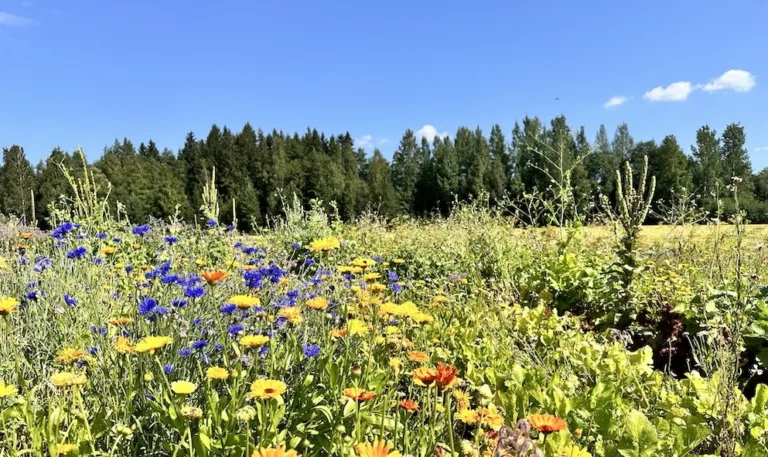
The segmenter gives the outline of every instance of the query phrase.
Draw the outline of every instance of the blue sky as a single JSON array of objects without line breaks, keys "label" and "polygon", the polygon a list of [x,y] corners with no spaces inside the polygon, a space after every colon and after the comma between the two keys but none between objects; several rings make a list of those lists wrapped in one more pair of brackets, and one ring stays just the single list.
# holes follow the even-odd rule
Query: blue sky
[{"label": "blue sky", "polygon": [[[92,159],[117,137],[139,142],[153,138],[159,146],[178,150],[188,130],[204,137],[213,122],[239,130],[246,121],[259,128],[304,131],[309,125],[328,133],[350,132],[369,152],[378,145],[389,157],[405,129],[453,133],[459,125],[480,126],[487,132],[498,122],[509,135],[514,121],[535,114],[546,120],[563,113],[572,125],[586,125],[591,139],[602,122],[612,133],[618,123],[627,122],[636,141],[676,134],[687,153],[699,126],[709,124],[720,132],[728,122],[739,121],[746,127],[748,147],[756,170],[768,165],[768,1],[591,1],[587,2],[439,1],[206,1],[0,0],[0,145],[21,144],[34,162],[46,156],[55,145],[71,151],[80,143]],[[627,97],[619,106],[604,106],[613,97]]]}]

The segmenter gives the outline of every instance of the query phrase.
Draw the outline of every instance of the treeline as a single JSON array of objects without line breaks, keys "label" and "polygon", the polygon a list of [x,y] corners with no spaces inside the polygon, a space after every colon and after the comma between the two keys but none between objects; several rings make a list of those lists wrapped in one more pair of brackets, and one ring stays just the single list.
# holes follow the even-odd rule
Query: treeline
[{"label": "treeline", "polygon": [[[87,166],[105,191],[111,183],[110,201],[113,211],[123,210],[133,222],[144,222],[150,217],[167,218],[175,213],[190,221],[201,207],[203,189],[214,166],[223,222],[232,221],[234,200],[240,228],[248,228],[252,220],[261,223],[282,213],[282,197],[296,196],[307,206],[312,199],[335,203],[341,218],[349,219],[369,208],[389,217],[404,214],[447,213],[454,201],[467,201],[486,194],[493,205],[537,190],[545,195],[567,181],[575,201],[587,211],[599,195],[614,196],[616,171],[626,160],[637,166],[647,154],[651,174],[657,177],[656,206],[668,205],[684,195],[696,194],[697,203],[715,214],[718,198],[728,203],[726,188],[735,176],[743,180],[739,188],[740,200],[754,222],[768,222],[768,168],[754,176],[745,145],[744,127],[731,123],[719,134],[707,125],[699,129],[690,154],[686,154],[672,134],[660,141],[634,141],[626,124],[619,125],[611,138],[603,125],[590,142],[583,127],[573,130],[561,115],[546,124],[536,117],[527,117],[507,134],[496,124],[487,135],[481,128],[460,127],[452,137],[418,138],[412,130],[405,131],[390,163],[377,148],[369,157],[362,148],[356,148],[350,134],[327,136],[309,128],[303,135],[257,131],[247,123],[239,133],[214,125],[204,140],[190,132],[178,154],[166,148],[162,152],[152,140],[137,145],[125,139],[105,148],[101,157]],[[81,158],[57,148],[34,168],[19,145],[4,149],[0,180],[0,212],[30,219],[33,213],[43,225],[51,204],[72,192],[61,166],[79,173],[83,167]]]}]

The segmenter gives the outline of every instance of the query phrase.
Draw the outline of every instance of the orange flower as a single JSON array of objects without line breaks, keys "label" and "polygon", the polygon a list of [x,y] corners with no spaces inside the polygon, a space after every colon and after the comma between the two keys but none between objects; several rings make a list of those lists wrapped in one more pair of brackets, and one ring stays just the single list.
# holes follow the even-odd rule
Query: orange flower
[{"label": "orange flower", "polygon": [[300,457],[295,450],[291,449],[287,450],[282,446],[276,448],[261,448],[254,451],[250,457]]},{"label": "orange flower", "polygon": [[30,232],[23,232],[25,233],[21,233],[20,237],[24,240],[28,240],[32,238],[33,234]]},{"label": "orange flower", "polygon": [[414,381],[418,384],[426,386],[434,382],[438,376],[438,372],[435,368],[427,367],[422,367],[416,368],[413,372]]},{"label": "orange flower", "polygon": [[357,401],[361,402],[370,400],[376,397],[376,392],[370,391],[356,387],[344,389],[343,394],[347,397]]},{"label": "orange flower", "polygon": [[408,400],[403,400],[398,403],[401,408],[410,413],[416,413],[419,409],[419,404],[415,401],[407,399]]},{"label": "orange flower", "polygon": [[330,336],[334,339],[339,339],[343,338],[347,336],[347,334],[346,330],[342,329],[333,329],[331,332]]},{"label": "orange flower", "polygon": [[421,351],[410,351],[407,355],[408,360],[414,362],[423,363],[429,361],[429,356],[425,353]]},{"label": "orange flower", "polygon": [[528,421],[530,425],[539,431],[539,432],[548,433],[564,430],[567,426],[566,422],[559,417],[547,414],[534,414],[529,417]]},{"label": "orange flower", "polygon": [[209,270],[202,273],[201,276],[205,279],[208,284],[212,286],[216,284],[228,276],[227,272],[220,270]]},{"label": "orange flower", "polygon": [[327,309],[328,305],[328,301],[325,297],[317,297],[309,298],[306,303],[309,308],[323,311]]},{"label": "orange flower", "polygon": [[451,387],[457,383],[458,379],[456,376],[457,374],[457,369],[451,365],[447,365],[442,363],[438,363],[437,374],[436,381],[440,389],[445,389]]},{"label": "orange flower", "polygon": [[382,440],[378,440],[373,443],[363,443],[359,444],[355,447],[358,457],[399,457],[402,455],[396,450],[390,452],[394,446],[392,443],[388,443]]},{"label": "orange flower", "polygon": [[15,250],[19,250],[22,251],[27,249],[28,247],[27,245],[21,244],[15,244],[11,247]]}]

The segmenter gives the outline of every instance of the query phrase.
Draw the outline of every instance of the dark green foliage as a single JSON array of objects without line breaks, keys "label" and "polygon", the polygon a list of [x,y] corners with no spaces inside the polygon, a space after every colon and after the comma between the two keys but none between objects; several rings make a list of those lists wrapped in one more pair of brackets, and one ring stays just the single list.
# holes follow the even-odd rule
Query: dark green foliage
[{"label": "dark green foliage", "polygon": [[[151,138],[137,147],[127,138],[108,146],[92,168],[104,191],[110,186],[110,212],[117,214],[119,201],[122,216],[140,224],[151,217],[167,219],[177,213],[185,220],[199,219],[203,189],[212,169],[216,169],[221,222],[228,225],[236,219],[240,229],[249,229],[252,221],[262,225],[283,212],[283,200],[295,197],[307,208],[313,198],[322,201],[328,211],[333,201],[341,219],[348,220],[371,208],[390,218],[402,214],[426,215],[436,212],[447,215],[455,201],[468,201],[485,195],[493,206],[535,190],[549,197],[563,198],[560,189],[568,187],[576,208],[583,212],[601,194],[616,205],[616,171],[629,161],[636,179],[643,167],[643,157],[648,156],[649,175],[657,177],[658,187],[652,205],[664,198],[666,204],[681,192],[700,194],[699,203],[714,213],[718,191],[726,209],[733,203],[721,193],[734,175],[746,181],[739,186],[742,205],[755,223],[768,219],[768,170],[753,176],[745,144],[745,129],[738,124],[728,125],[720,138],[708,125],[699,129],[691,156],[686,155],[671,134],[658,144],[653,141],[635,143],[626,124],[619,125],[611,142],[604,126],[599,127],[594,143],[590,144],[585,128],[573,129],[562,115],[549,121],[548,128],[538,117],[527,117],[515,124],[508,141],[499,125],[493,125],[488,136],[479,128],[458,127],[454,137],[435,137],[432,144],[407,129],[394,153],[391,165],[378,149],[369,158],[364,150],[356,147],[350,133],[328,136],[314,129],[292,134],[274,130],[268,133],[245,124],[240,132],[213,125],[203,141],[190,132],[177,154],[167,148],[161,151]],[[0,212],[32,218],[32,191],[37,219],[44,225],[49,205],[71,191],[60,165],[82,172],[82,161],[57,148],[33,170],[20,146],[5,148],[0,177],[4,192],[0,196]]]}]

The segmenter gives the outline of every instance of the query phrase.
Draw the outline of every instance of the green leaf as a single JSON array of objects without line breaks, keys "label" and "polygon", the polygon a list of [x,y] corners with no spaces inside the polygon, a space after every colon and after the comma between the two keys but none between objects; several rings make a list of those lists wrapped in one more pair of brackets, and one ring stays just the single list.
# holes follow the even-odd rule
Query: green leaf
[{"label": "green leaf", "polygon": [[657,431],[645,415],[638,411],[632,411],[627,417],[625,423],[625,435],[620,444],[619,453],[625,457],[649,457],[655,454],[658,437]]}]

